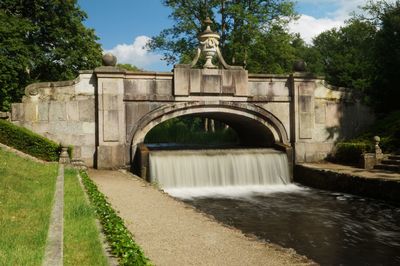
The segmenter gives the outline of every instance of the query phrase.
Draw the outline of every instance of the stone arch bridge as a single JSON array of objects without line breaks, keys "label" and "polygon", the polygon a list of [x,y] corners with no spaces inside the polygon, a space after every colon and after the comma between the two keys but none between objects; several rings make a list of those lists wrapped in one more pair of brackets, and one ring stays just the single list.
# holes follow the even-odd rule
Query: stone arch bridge
[{"label": "stone arch bridge", "polygon": [[12,121],[56,141],[75,146],[73,156],[84,161],[87,165],[99,168],[111,168],[126,167],[132,163],[138,144],[142,143],[146,134],[156,125],[171,118],[186,115],[197,115],[217,119],[231,126],[238,134],[243,145],[266,147],[271,146],[286,150],[293,163],[317,161],[325,158],[339,138],[351,136],[370,124],[372,113],[346,90],[330,88],[322,78],[299,72],[288,75],[252,74],[241,68],[216,69],[212,68],[195,69],[188,65],[176,65],[172,72],[129,72],[111,65],[99,67],[91,71],[82,71],[78,77],[72,81],[33,84],[28,86],[23,101],[12,105]]}]

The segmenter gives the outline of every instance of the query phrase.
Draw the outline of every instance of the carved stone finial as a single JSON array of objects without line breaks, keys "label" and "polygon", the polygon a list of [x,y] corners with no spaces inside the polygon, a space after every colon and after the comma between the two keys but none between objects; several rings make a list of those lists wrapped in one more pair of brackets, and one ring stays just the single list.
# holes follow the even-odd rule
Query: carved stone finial
[{"label": "carved stone finial", "polygon": [[205,31],[204,31],[200,34],[199,38],[201,49],[201,51],[205,54],[206,62],[203,67],[206,68],[218,68],[212,62],[212,60],[217,53],[217,50],[219,46],[219,41],[220,37],[219,34],[212,31],[210,26],[212,22],[210,18],[208,16],[204,22],[207,25]]},{"label": "carved stone finial", "polygon": [[375,142],[375,156],[377,160],[381,160],[383,158],[383,154],[381,149],[379,145],[380,141],[381,140],[379,136],[374,136],[374,138],[373,138]]},{"label": "carved stone finial", "polygon": [[306,66],[307,66],[304,60],[298,60],[294,62],[293,66],[293,70],[296,72],[305,72],[306,70]]},{"label": "carved stone finial", "polygon": [[61,143],[61,151],[59,161],[60,164],[69,164],[70,162],[70,160],[68,152],[68,147],[65,143]]},{"label": "carved stone finial", "polygon": [[224,68],[229,69],[235,68],[238,69],[242,69],[242,67],[236,66],[231,66],[226,63],[219,48],[219,44],[220,36],[218,33],[212,31],[211,28],[212,21],[208,16],[204,21],[206,28],[198,37],[200,44],[197,50],[196,56],[191,65],[192,67],[196,65],[201,55],[204,54],[206,61],[203,68],[213,69],[218,67],[211,62],[216,55],[219,61],[223,66]]},{"label": "carved stone finial", "polygon": [[116,66],[117,60],[116,56],[111,53],[107,53],[105,54],[104,54],[102,58],[102,62],[104,66]]}]

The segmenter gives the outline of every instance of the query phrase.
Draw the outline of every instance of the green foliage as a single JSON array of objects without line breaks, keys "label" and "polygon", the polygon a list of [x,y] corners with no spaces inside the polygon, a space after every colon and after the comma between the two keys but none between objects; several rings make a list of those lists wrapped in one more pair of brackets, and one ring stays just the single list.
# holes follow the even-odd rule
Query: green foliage
[{"label": "green foliage", "polygon": [[143,70],[139,68],[134,65],[130,64],[117,64],[117,67],[121,68],[128,71],[141,72],[143,72]]},{"label": "green foliage", "polygon": [[391,4],[385,1],[381,1],[374,5],[371,4],[365,8],[372,16],[374,18],[373,22],[379,30],[376,35],[375,44],[375,63],[377,68],[376,75],[376,79],[374,83],[375,90],[371,91],[371,96],[374,100],[374,104],[378,111],[385,112],[387,113],[394,110],[399,110],[399,106],[400,90],[398,89],[400,82],[400,1],[398,0]]},{"label": "green foliage", "polygon": [[396,89],[400,83],[400,0],[391,3],[384,1],[371,1],[363,8],[366,14],[352,17],[342,28],[334,29],[322,33],[314,39],[312,47],[298,50],[308,64],[310,70],[318,74],[324,74],[328,82],[333,85],[345,87],[362,92],[366,95],[365,100],[379,112],[388,113],[399,109],[400,90]]},{"label": "green foliage", "polygon": [[49,0],[23,1],[4,0],[0,2],[0,110],[9,110],[10,103],[19,101],[27,84],[39,81],[49,81],[73,79],[81,69],[91,69],[101,64],[101,46],[95,41],[98,39],[92,29],[86,29],[82,22],[87,16],[78,6],[76,0],[65,1]]},{"label": "green foliage", "polygon": [[87,191],[90,200],[101,223],[108,242],[110,243],[112,253],[119,258],[120,265],[151,265],[150,261],[144,256],[143,252],[137,244],[135,243],[131,234],[125,226],[123,221],[112,208],[102,193],[98,190],[96,185],[91,181],[86,172],[81,172],[82,181]]},{"label": "green foliage", "polygon": [[153,50],[158,50],[164,52],[164,59],[170,64],[179,63],[188,63],[193,59],[195,50],[198,45],[197,35],[204,30],[202,25],[207,15],[214,21],[213,30],[219,32],[221,36],[220,44],[224,58],[231,64],[244,65],[249,71],[257,73],[262,72],[271,72],[278,73],[291,72],[292,64],[296,57],[292,44],[294,37],[285,30],[289,22],[295,18],[294,3],[288,0],[275,0],[269,1],[257,0],[243,1],[239,0],[229,1],[212,0],[207,3],[199,0],[163,0],[164,5],[172,9],[170,17],[175,23],[172,27],[164,30],[158,35],[152,38],[149,47]]},{"label": "green foliage", "polygon": [[314,39],[314,54],[318,57],[310,58],[305,58],[309,65],[315,69],[320,69],[322,65],[322,72],[325,73],[326,79],[332,85],[350,88],[360,91],[371,89],[374,76],[373,74],[376,70],[373,61],[374,48],[373,44],[376,32],[375,28],[372,24],[358,20],[352,20],[345,26],[338,29],[333,29],[322,33]]},{"label": "green foliage", "polygon": [[335,152],[332,159],[336,162],[339,162],[344,164],[357,165],[360,163],[361,158],[362,154],[366,152],[371,151],[373,146],[372,142],[368,143],[364,142],[341,142],[337,144],[335,148]]},{"label": "green foliage", "polygon": [[235,132],[230,128],[225,129],[223,124],[216,121],[216,128],[215,133],[208,129],[207,133],[204,129],[204,119],[197,117],[192,117],[179,117],[168,120],[154,127],[146,136],[145,143],[167,143],[190,144],[215,145],[218,144],[237,144],[239,141],[238,137]]},{"label": "green foliage", "polygon": [[58,161],[60,151],[61,147],[56,143],[45,138],[39,135],[34,133],[28,129],[17,126],[9,122],[4,120],[0,120],[0,143],[4,144],[43,160],[50,161]]},{"label": "green foliage", "polygon": [[378,117],[376,121],[367,132],[354,139],[354,141],[372,142],[373,136],[379,136],[381,139],[380,146],[384,153],[396,152],[400,152],[400,111],[396,111],[382,117]]}]

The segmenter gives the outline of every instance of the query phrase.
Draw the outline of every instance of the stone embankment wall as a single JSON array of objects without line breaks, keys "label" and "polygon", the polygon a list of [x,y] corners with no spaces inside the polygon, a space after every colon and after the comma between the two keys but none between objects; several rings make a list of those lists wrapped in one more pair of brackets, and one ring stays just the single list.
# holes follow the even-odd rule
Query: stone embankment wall
[{"label": "stone embankment wall", "polygon": [[83,71],[75,81],[32,84],[26,88],[26,95],[21,103],[12,104],[12,121],[56,141],[75,146],[73,157],[81,159],[89,166],[96,166],[100,168],[115,168],[131,165],[137,147],[151,128],[168,119],[183,115],[200,115],[220,120],[228,124],[237,131],[244,144],[264,146],[271,146],[278,144],[288,147],[294,153],[292,157],[295,162],[311,162],[324,159],[331,150],[338,139],[351,136],[365,128],[373,121],[373,114],[359,100],[346,90],[333,88],[327,85],[322,78],[302,73],[287,75],[249,74],[244,69],[193,69],[187,66],[177,65],[173,72],[162,73],[150,72],[128,72],[112,66],[104,66],[91,71]]},{"label": "stone embankment wall", "polygon": [[[368,173],[369,177],[360,173],[355,174],[337,171],[338,170],[328,170],[321,168],[311,167],[304,165],[296,165],[294,169],[294,181],[307,186],[321,189],[351,194],[378,199],[400,203],[400,175],[388,178],[383,177],[382,173]],[[358,172],[362,172],[361,168]]]}]

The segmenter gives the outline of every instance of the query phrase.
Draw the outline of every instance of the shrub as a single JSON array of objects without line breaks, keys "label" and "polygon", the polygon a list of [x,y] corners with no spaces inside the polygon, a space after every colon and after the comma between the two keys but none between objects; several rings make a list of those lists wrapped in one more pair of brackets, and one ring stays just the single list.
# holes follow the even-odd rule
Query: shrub
[{"label": "shrub", "polygon": [[345,164],[358,165],[360,162],[361,157],[363,153],[367,152],[372,151],[373,146],[372,143],[360,142],[341,142],[336,145],[334,154],[332,159],[336,162],[344,163]]},{"label": "shrub", "polygon": [[378,118],[376,121],[367,132],[357,137],[354,141],[360,142],[364,142],[369,141],[370,143],[375,135],[379,135],[381,139],[380,146],[384,153],[396,152],[400,152],[400,111],[396,111],[391,113],[384,116]]},{"label": "shrub", "polygon": [[17,126],[9,122],[4,120],[0,120],[0,142],[6,145],[43,160],[48,161],[58,161],[59,155],[61,149],[60,145],[25,128]]},{"label": "shrub", "polygon": [[90,200],[95,209],[95,211],[99,218],[104,232],[111,247],[111,252],[119,258],[119,265],[152,265],[150,261],[145,256],[139,246],[135,243],[131,234],[125,226],[123,221],[112,208],[107,201],[105,196],[98,190],[96,185],[91,181],[86,172],[80,171],[82,181],[85,187]]}]

